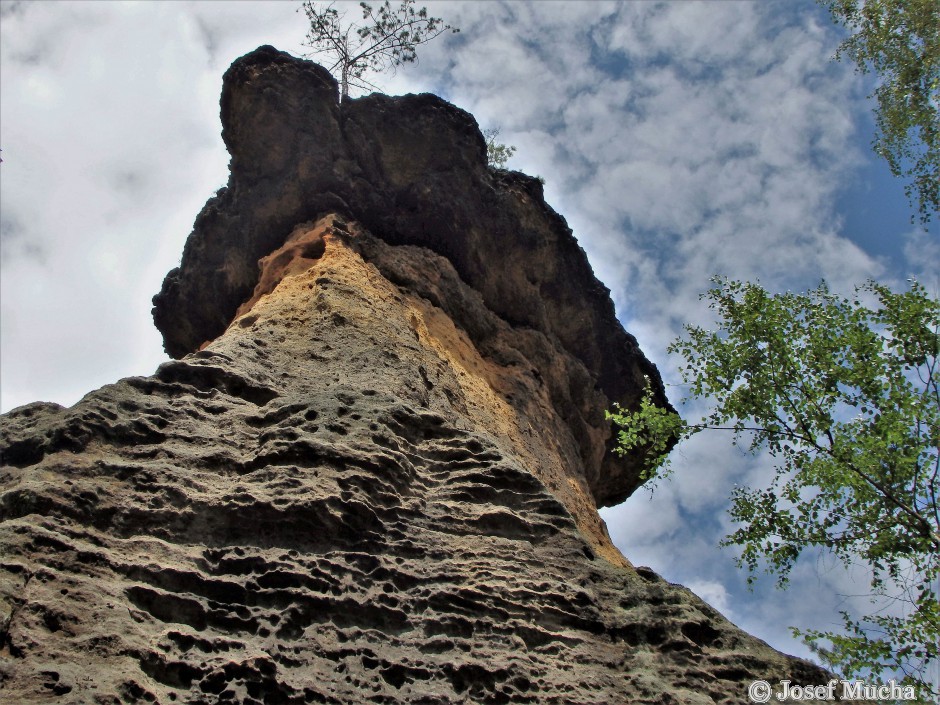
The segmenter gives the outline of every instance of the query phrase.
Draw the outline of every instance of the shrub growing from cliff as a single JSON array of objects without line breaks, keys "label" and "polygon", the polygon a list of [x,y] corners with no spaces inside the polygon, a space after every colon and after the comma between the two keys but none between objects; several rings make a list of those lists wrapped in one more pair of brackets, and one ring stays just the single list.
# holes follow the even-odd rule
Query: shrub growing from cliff
[{"label": "shrub growing from cliff", "polygon": [[[710,400],[713,410],[695,423],[686,422],[645,400],[636,411],[617,409],[609,416],[619,428],[619,451],[663,451],[677,434],[684,439],[706,430],[724,430],[755,452],[766,451],[777,461],[776,474],[766,489],[734,488],[731,515],[740,528],[724,539],[723,545],[741,547],[740,563],[754,576],[761,566],[776,574],[782,587],[800,555],[808,549],[826,549],[848,565],[861,562],[870,569],[872,599],[891,600],[904,609],[856,617],[842,612],[844,631],[795,630],[848,677],[902,673],[925,694],[930,691],[926,673],[939,657],[940,608],[934,587],[940,577],[940,368],[940,303],[915,281],[907,292],[896,293],[874,282],[860,288],[852,302],[831,294],[824,285],[808,293],[772,295],[756,284],[718,279],[704,296],[719,316],[717,331],[687,325],[687,337],[676,340],[668,349],[686,360],[681,372],[691,397]],[[866,298],[878,301],[873,308],[862,301]]]}]

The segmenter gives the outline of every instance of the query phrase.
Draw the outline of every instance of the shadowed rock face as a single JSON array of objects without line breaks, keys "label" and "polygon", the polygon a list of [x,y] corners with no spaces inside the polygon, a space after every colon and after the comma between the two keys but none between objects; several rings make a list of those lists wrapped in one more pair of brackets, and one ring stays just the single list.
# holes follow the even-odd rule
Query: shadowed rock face
[{"label": "shadowed rock face", "polygon": [[[558,344],[584,373],[579,379],[555,379],[550,368],[556,362],[531,359],[526,364],[541,373],[557,402],[556,407],[580,445],[586,479],[599,507],[621,503],[640,483],[641,458],[620,459],[604,450],[609,431],[603,413],[614,400],[631,407],[649,378],[661,404],[667,404],[658,373],[616,319],[608,289],[597,280],[564,219],[545,204],[539,180],[514,172],[487,169],[485,144],[474,117],[433,95],[412,95],[394,98],[378,94],[338,104],[336,81],[323,68],[265,46],[236,61],[225,74],[221,103],[223,136],[231,155],[229,184],[205,205],[187,242],[180,267],[170,272],[155,300],[154,317],[170,356],[183,357],[223,332],[259,282],[258,261],[280,247],[296,225],[334,211],[359,222],[375,236],[392,245],[416,245],[445,257],[460,278],[480,295],[487,310],[516,329],[540,333]],[[489,332],[459,310],[460,302],[436,300],[477,345],[483,345]],[[434,276],[411,267],[416,282]]]},{"label": "shadowed rock face", "polygon": [[633,404],[647,376],[661,394],[659,376],[614,318],[612,305],[562,219],[543,203],[538,183],[522,175],[486,170],[483,142],[471,116],[432,96],[373,96],[337,105],[335,82],[319,67],[264,47],[237,61],[226,74],[221,116],[233,163],[230,183],[199,215],[179,269],[171,272],[155,302],[155,318],[175,359],[149,377],[129,378],[91,393],[70,409],[40,402],[11,411],[0,424],[0,700],[21,703],[741,703],[753,678],[822,684],[827,675],[744,634],[692,594],[628,563],[611,544],[595,507],[633,492],[644,458],[611,461],[603,412],[613,400]]}]

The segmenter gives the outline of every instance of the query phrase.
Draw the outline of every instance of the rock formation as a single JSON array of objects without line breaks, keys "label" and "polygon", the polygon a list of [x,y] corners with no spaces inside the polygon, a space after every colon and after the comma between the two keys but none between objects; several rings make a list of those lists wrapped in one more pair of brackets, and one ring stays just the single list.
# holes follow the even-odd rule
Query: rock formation
[{"label": "rock formation", "polygon": [[0,700],[13,703],[742,703],[753,678],[820,684],[827,676],[809,663],[781,655],[734,626],[691,593],[627,562],[611,544],[595,508],[621,501],[638,487],[646,458],[613,456],[604,411],[615,401],[631,406],[648,382],[666,405],[659,374],[616,320],[608,291],[598,282],[564,220],[544,203],[538,179],[487,167],[484,142],[472,116],[434,96],[370,96],[338,104],[336,82],[320,67],[264,46],[235,62],[226,74],[221,102],[224,139],[232,156],[230,182],[201,210],[177,268],[155,298],[154,317],[173,359],[149,377],[128,378],[91,393],[71,409],[40,402],[15,409],[1,419]]}]

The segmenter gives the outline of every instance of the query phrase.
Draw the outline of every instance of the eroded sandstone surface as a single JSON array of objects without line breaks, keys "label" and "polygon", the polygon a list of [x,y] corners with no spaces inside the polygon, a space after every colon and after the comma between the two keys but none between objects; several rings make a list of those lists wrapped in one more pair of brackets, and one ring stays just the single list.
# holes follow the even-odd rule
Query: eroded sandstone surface
[{"label": "eroded sandstone surface", "polygon": [[752,679],[825,682],[826,674],[745,634],[684,588],[630,565],[611,544],[595,508],[624,499],[638,486],[646,459],[613,457],[603,412],[613,401],[633,405],[648,382],[665,405],[659,375],[616,320],[608,292],[596,279],[565,222],[544,203],[539,182],[523,175],[487,169],[482,138],[472,117],[434,96],[373,96],[338,104],[335,83],[322,68],[264,46],[236,62],[226,74],[222,100],[223,135],[232,155],[230,183],[200,213],[181,261],[155,299],[155,319],[174,358],[149,377],[128,378],[91,393],[71,409],[40,402],[11,411],[0,421],[0,700],[18,703],[741,703]]}]

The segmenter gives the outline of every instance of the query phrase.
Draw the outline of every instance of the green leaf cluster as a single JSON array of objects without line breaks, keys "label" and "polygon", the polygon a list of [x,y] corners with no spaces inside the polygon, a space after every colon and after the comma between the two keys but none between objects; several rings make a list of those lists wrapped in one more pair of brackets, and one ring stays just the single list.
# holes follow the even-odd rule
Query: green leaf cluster
[{"label": "green leaf cluster", "polygon": [[622,456],[629,454],[641,454],[650,460],[639,478],[644,482],[656,478],[664,478],[669,476],[671,468],[668,463],[668,453],[677,439],[687,430],[687,426],[677,413],[656,403],[652,386],[647,376],[645,391],[636,409],[632,410],[623,409],[619,404],[614,404],[613,410],[605,412],[607,420],[617,427],[615,452]]},{"label": "green leaf cluster", "polygon": [[366,90],[378,88],[363,77],[370,72],[377,73],[394,69],[401,64],[416,62],[416,48],[449,30],[454,33],[460,30],[443,23],[442,19],[429,16],[426,8],[414,9],[414,0],[403,0],[398,8],[393,8],[387,0],[376,10],[366,2],[361,2],[363,23],[345,25],[345,15],[330,5],[323,7],[309,0],[305,0],[301,6],[311,24],[304,43],[313,50],[305,56],[324,54],[335,60],[328,69],[339,78],[342,99],[348,97],[350,88]]},{"label": "green leaf cluster", "polygon": [[934,587],[940,576],[940,511],[938,507],[940,420],[937,361],[940,350],[940,305],[917,281],[900,294],[872,281],[857,290],[852,301],[832,294],[824,285],[806,293],[771,294],[758,285],[718,278],[704,297],[719,318],[715,331],[692,325],[668,348],[686,361],[681,371],[691,398],[709,399],[712,410],[695,424],[671,419],[647,398],[631,413],[616,409],[610,417],[617,426],[621,453],[643,448],[666,450],[670,433],[686,438],[706,430],[725,430],[751,451],[767,451],[777,463],[774,477],[768,488],[735,487],[730,512],[739,528],[721,542],[740,549],[739,563],[748,568],[752,580],[761,567],[777,575],[781,587],[801,554],[808,549],[827,550],[848,565],[861,563],[871,572],[871,596],[893,600],[901,609],[854,618],[844,614],[844,633],[809,630],[800,633],[811,642],[830,641],[829,657],[848,675],[875,675],[901,671],[926,694],[925,670],[938,659],[940,612]]},{"label": "green leaf cluster", "polygon": [[854,31],[840,46],[835,58],[846,56],[855,62],[860,72],[874,71],[880,79],[873,95],[877,103],[875,113],[876,131],[873,150],[887,161],[893,174],[910,180],[905,189],[909,199],[916,205],[922,222],[926,223],[940,208],[940,12],[936,0],[818,0],[827,6],[835,21]]}]

